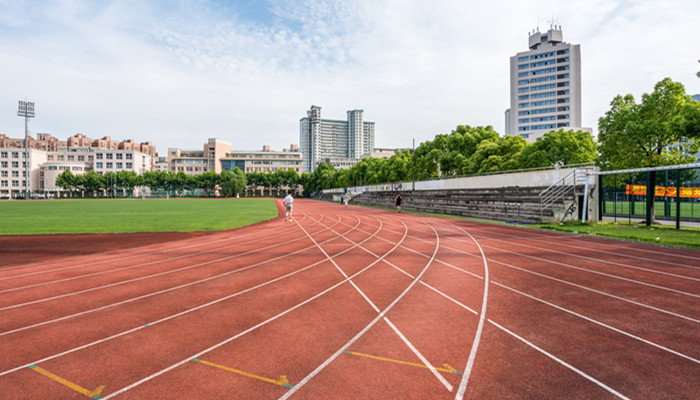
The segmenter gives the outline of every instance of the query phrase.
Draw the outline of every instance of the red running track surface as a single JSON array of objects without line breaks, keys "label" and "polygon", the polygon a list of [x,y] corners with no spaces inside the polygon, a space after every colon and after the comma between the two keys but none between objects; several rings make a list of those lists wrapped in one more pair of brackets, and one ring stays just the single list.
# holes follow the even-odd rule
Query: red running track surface
[{"label": "red running track surface", "polygon": [[283,217],[244,228],[207,234],[42,236],[45,251],[31,251],[27,237],[3,237],[0,245],[0,399],[122,398],[127,399],[302,399],[665,398],[698,398],[700,380],[700,252],[666,248],[334,204],[300,199],[295,201],[294,221],[285,222]]}]

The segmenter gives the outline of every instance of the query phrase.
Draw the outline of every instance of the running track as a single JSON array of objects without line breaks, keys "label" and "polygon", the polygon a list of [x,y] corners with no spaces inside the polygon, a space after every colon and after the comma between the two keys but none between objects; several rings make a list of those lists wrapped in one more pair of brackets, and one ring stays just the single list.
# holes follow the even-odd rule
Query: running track
[{"label": "running track", "polygon": [[[0,266],[0,399],[125,399],[346,399],[623,398],[697,398],[700,388],[700,252],[674,249],[446,219],[297,199],[293,223],[279,218],[245,228],[84,254],[64,254],[39,261],[28,258]],[[0,257],[12,249],[0,248]]]}]

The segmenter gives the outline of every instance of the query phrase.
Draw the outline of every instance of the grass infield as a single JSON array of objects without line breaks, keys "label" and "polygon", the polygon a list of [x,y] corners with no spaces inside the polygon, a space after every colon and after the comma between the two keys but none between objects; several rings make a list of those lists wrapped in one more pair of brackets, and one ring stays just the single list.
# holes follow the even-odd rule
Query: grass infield
[{"label": "grass infield", "polygon": [[76,199],[71,200],[19,201],[0,201],[0,235],[85,233],[180,232],[224,230],[248,225],[277,217],[277,209],[273,199]]}]

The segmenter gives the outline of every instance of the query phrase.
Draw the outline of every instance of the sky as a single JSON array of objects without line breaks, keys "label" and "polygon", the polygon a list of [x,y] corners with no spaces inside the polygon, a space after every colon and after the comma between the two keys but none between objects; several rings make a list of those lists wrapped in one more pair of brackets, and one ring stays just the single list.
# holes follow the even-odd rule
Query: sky
[{"label": "sky", "polygon": [[552,23],[562,27],[565,42],[581,45],[582,71],[582,125],[594,129],[616,95],[633,94],[638,101],[666,76],[683,84],[688,94],[700,94],[700,0],[581,0],[561,1],[383,0],[323,1],[289,0],[182,0],[176,1],[108,0],[0,0],[0,132],[12,137],[24,137],[24,121],[16,115],[18,99],[35,102],[36,117],[29,121],[30,134],[49,133],[63,140],[79,132],[94,139],[109,136],[114,140],[151,141],[163,156],[168,148],[200,149],[210,137],[230,141],[236,150],[257,150],[268,144],[276,151],[299,143],[299,121],[313,105],[322,107],[322,118],[345,120],[347,110],[364,109],[364,121],[375,121],[375,147],[406,148],[452,131],[459,125],[492,126],[503,135],[505,131],[504,112],[509,106],[509,58],[528,49],[528,34],[536,29],[546,33]]}]

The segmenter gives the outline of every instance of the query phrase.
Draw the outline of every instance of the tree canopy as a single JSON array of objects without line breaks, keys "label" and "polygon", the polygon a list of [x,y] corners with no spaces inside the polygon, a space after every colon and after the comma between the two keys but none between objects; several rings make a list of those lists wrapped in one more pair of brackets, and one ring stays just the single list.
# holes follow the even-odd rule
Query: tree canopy
[{"label": "tree canopy", "polygon": [[598,136],[601,167],[605,169],[618,169],[650,167],[688,163],[695,161],[694,153],[698,151],[700,135],[700,104],[687,95],[682,84],[666,78],[656,84],[653,92],[642,96],[641,103],[636,103],[632,95],[616,96],[611,103],[611,108],[599,121],[599,132]]}]

